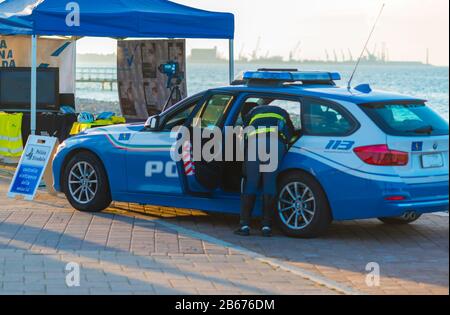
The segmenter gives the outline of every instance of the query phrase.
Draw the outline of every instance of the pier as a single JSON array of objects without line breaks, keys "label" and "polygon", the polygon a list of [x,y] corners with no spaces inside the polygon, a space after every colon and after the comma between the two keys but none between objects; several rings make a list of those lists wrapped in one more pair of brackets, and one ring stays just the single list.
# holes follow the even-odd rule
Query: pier
[{"label": "pier", "polygon": [[76,83],[97,83],[101,84],[103,90],[108,89],[112,91],[115,83],[117,83],[117,68],[95,67],[78,67],[76,71]]}]

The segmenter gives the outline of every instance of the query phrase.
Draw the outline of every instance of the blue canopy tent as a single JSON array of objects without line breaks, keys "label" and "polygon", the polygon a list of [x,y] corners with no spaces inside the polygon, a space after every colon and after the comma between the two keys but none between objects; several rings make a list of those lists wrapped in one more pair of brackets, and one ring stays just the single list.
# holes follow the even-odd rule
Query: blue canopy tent
[{"label": "blue canopy tent", "polygon": [[37,36],[50,36],[55,35],[81,37],[85,36],[123,38],[186,38],[229,39],[229,55],[230,59],[229,72],[230,83],[234,77],[234,14],[205,11],[164,0],[42,0],[0,0],[0,35],[28,35],[32,36],[31,113],[31,129],[34,134],[36,127],[36,68]]}]

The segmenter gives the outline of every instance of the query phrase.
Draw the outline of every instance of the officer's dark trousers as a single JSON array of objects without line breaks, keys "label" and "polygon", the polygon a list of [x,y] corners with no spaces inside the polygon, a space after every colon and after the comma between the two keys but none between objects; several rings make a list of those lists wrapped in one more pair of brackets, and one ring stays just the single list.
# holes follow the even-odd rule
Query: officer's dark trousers
[{"label": "officer's dark trousers", "polygon": [[[250,223],[251,215],[255,204],[257,192],[262,191],[263,197],[263,211],[262,226],[271,226],[272,217],[274,209],[274,204],[277,187],[277,178],[279,167],[287,151],[286,144],[280,140],[277,136],[271,135],[264,135],[266,139],[265,143],[261,141],[261,135],[250,137],[246,142],[245,159],[243,169],[243,176],[241,198],[241,226],[248,226]],[[258,153],[261,146],[265,147],[267,154],[271,156],[272,160],[262,161],[262,157]],[[270,163],[274,163],[276,170],[269,172],[262,172],[261,167]],[[274,141],[278,152],[270,152],[270,141]],[[248,151],[256,148],[256,154]]]}]

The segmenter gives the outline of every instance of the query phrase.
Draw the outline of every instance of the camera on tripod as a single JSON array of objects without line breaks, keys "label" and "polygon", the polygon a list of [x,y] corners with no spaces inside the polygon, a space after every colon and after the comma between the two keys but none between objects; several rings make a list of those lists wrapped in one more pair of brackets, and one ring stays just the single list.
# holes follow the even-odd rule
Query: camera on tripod
[{"label": "camera on tripod", "polygon": [[181,101],[181,96],[180,85],[184,79],[184,72],[180,71],[180,66],[178,62],[168,61],[168,62],[159,66],[158,69],[161,73],[167,76],[167,89],[170,89],[170,94],[164,107],[163,112],[170,104],[170,103],[174,104]]},{"label": "camera on tripod", "polygon": [[167,87],[168,89],[175,85],[180,85],[184,78],[184,73],[180,71],[180,67],[178,62],[168,61],[168,62],[159,66],[158,69],[161,73],[166,75],[168,79],[167,82]]}]

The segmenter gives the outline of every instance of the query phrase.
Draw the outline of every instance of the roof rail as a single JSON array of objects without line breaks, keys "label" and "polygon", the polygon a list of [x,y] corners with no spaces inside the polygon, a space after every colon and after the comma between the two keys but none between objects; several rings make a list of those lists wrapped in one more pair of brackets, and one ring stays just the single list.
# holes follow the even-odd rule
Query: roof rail
[{"label": "roof rail", "polygon": [[300,71],[296,68],[260,68],[256,71],[261,72],[297,72]]}]

